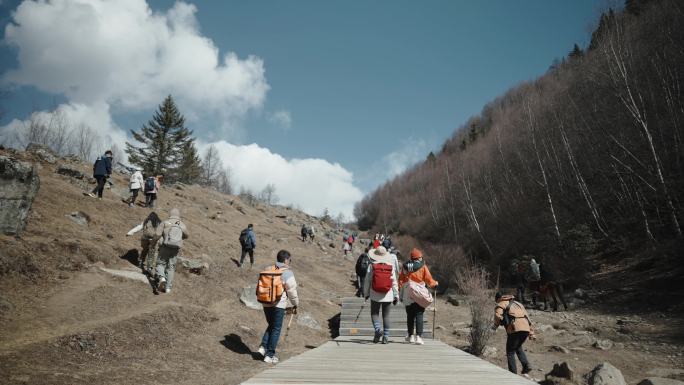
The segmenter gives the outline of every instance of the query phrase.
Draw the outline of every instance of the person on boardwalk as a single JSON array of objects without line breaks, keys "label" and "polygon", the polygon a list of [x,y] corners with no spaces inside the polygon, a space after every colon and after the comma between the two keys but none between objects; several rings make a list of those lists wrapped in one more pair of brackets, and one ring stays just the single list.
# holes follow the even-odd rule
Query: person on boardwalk
[{"label": "person on boardwalk", "polygon": [[515,298],[510,295],[503,295],[498,292],[495,295],[496,302],[494,324],[492,328],[495,330],[502,324],[505,328],[507,333],[506,352],[509,372],[517,373],[517,367],[515,358],[516,354],[523,367],[522,368],[521,374],[528,374],[532,369],[522,347],[527,338],[534,339],[534,334],[531,322],[523,304],[514,300]]},{"label": "person on boardwalk", "polygon": [[[384,247],[380,246],[369,253],[371,260],[364,282],[364,297],[366,300],[371,299],[371,316],[375,333],[373,342],[377,344],[382,336],[382,343],[387,345],[390,331],[390,304],[395,304],[399,301],[398,290],[397,273],[390,255]],[[380,319],[380,310],[382,310],[382,323]]]},{"label": "person on boardwalk", "polygon": [[180,218],[180,211],[176,208],[170,209],[170,217],[159,226],[157,231],[157,235],[160,239],[159,255],[156,267],[156,271],[158,279],[158,292],[170,293],[172,287],[176,263],[179,252],[183,245],[183,240],[188,238],[187,228]]},{"label": "person on boardwalk", "polygon": [[[264,362],[276,364],[280,361],[276,355],[276,349],[287,307],[288,301],[292,304],[292,314],[296,314],[299,301],[297,290],[297,285],[294,274],[290,268],[291,254],[286,250],[280,250],[277,255],[275,265],[269,270],[265,271],[260,274],[259,284],[257,288],[257,299],[262,303],[265,316],[268,325],[265,331],[260,345],[258,351],[264,358]],[[273,277],[276,272],[280,279],[273,279],[273,285],[266,284],[262,284],[262,275],[266,281],[268,276]],[[280,286],[273,292],[269,291],[268,288],[278,284],[278,281]],[[267,288],[267,291],[260,291],[261,287]],[[279,291],[280,296],[276,295]],[[274,297],[270,294],[276,294]],[[261,298],[264,296],[268,298]]]},{"label": "person on boardwalk", "polygon": [[162,222],[158,215],[153,210],[141,224],[128,231],[127,236],[131,236],[142,229],[141,244],[141,250],[139,262],[140,267],[151,279],[155,274],[156,262],[158,249],[157,244],[160,237],[158,234],[159,229]]},{"label": "person on boardwalk", "polygon": [[144,179],[142,173],[142,169],[138,166],[133,173],[130,178],[129,185],[130,193],[131,195],[128,202],[129,207],[134,207],[138,194],[143,188],[144,184]]},{"label": "person on boardwalk", "polygon": [[399,282],[401,297],[402,301],[406,307],[408,336],[406,338],[407,342],[423,345],[422,336],[423,332],[425,308],[431,303],[431,296],[426,287],[434,288],[439,284],[433,278],[422,257],[422,252],[418,249],[414,248],[409,255],[411,259],[403,264]]},{"label": "person on boardwalk", "polygon": [[161,183],[162,175],[157,176],[151,176],[146,179],[144,184],[145,200],[146,207],[152,208],[154,207],[158,192],[160,188]]},{"label": "person on boardwalk", "polygon": [[249,224],[246,229],[242,230],[239,237],[239,241],[241,246],[241,255],[239,265],[240,268],[243,268],[246,255],[249,254],[250,260],[250,270],[254,264],[254,250],[256,247],[256,237],[253,228],[253,224]]},{"label": "person on boardwalk", "polygon": [[356,296],[360,298],[363,294],[364,284],[367,271],[370,264],[370,258],[368,254],[369,250],[367,247],[364,252],[358,258],[355,267],[357,278],[357,291]]},{"label": "person on boardwalk", "polygon": [[[97,180],[97,185],[88,195],[94,198],[102,199],[103,192],[107,179],[111,176],[112,170],[112,160],[113,154],[111,150],[107,150],[104,155],[97,158],[93,166],[93,177]],[[97,196],[95,195],[97,192]]]}]

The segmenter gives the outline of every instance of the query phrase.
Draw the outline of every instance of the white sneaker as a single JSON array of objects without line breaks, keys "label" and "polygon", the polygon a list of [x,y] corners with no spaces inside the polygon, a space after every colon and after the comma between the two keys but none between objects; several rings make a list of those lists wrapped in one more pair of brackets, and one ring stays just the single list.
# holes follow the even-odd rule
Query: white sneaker
[{"label": "white sneaker", "polygon": [[409,342],[412,343],[416,343],[417,339],[417,338],[421,338],[415,335],[411,335],[410,338]]},{"label": "white sneaker", "polygon": [[258,349],[258,353],[265,357],[266,349],[262,346],[261,345]]},{"label": "white sneaker", "polygon": [[97,196],[93,193],[88,193],[88,197],[89,196],[93,198],[96,198]]},{"label": "white sneaker", "polygon": [[166,288],[165,291],[166,294],[170,294],[171,292],[171,288]]},{"label": "white sneaker", "polygon": [[272,357],[266,356],[263,361],[266,363],[268,363],[277,364],[279,361],[279,359],[275,356]]},{"label": "white sneaker", "polygon": [[411,338],[412,336],[407,334],[405,337],[405,341],[407,342],[411,342]]},{"label": "white sneaker", "polygon": [[424,342],[421,336],[415,336],[415,344],[420,345],[424,345]]}]

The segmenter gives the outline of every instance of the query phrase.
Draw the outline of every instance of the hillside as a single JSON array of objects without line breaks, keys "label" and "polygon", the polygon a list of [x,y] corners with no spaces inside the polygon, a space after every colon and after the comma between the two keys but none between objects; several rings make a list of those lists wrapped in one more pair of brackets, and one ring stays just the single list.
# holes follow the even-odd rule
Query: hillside
[{"label": "hillside", "polygon": [[[171,207],[179,207],[190,234],[181,255],[208,263],[209,269],[201,275],[193,274],[178,265],[173,294],[155,296],[149,284],[136,280],[114,276],[101,269],[138,272],[131,262],[140,246],[140,236],[126,237],[126,232],[144,219],[150,210],[141,207],[129,208],[120,199],[126,195],[127,177],[116,172],[113,177],[114,187],[106,190],[102,202],[82,194],[93,186],[87,181],[55,173],[60,164],[89,174],[91,166],[71,159],[58,159],[56,163],[38,162],[39,158],[30,153],[16,152],[15,158],[36,162],[41,186],[32,208],[25,231],[18,237],[0,236],[0,374],[4,384],[121,384],[134,383],[217,384],[236,383],[263,369],[265,364],[248,354],[258,346],[265,323],[262,311],[246,308],[238,299],[243,288],[255,284],[258,270],[239,270],[235,262],[239,257],[238,233],[249,223],[254,224],[257,235],[256,265],[260,268],[272,263],[278,250],[287,248],[293,255],[293,268],[300,286],[301,312],[308,314],[321,326],[319,331],[294,323],[290,336],[278,346],[281,357],[286,358],[331,338],[328,324],[339,312],[338,298],[355,292],[348,278],[354,264],[327,246],[335,231],[307,214],[282,207],[250,206],[236,198],[197,186],[163,186],[156,211],[165,219]],[[298,237],[301,223],[315,223],[318,235],[316,243],[302,243]],[[87,222],[78,223],[69,217],[75,212]],[[12,151],[0,150],[0,155],[13,155]]]}]

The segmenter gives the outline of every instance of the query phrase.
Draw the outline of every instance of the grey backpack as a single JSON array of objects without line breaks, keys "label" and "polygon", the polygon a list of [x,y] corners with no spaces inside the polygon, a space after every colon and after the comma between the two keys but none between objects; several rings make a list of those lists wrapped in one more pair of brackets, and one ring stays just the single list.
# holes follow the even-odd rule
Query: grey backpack
[{"label": "grey backpack", "polygon": [[170,229],[166,232],[163,243],[165,246],[178,249],[182,247],[183,243],[183,231],[180,224],[179,219],[170,225]]}]

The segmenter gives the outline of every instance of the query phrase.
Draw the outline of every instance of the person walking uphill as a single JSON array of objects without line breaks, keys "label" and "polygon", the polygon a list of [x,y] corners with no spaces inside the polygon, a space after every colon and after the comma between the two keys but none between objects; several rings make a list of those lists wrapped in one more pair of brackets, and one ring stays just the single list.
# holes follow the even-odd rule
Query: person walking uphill
[{"label": "person walking uphill", "polygon": [[160,237],[158,234],[161,231],[160,228],[163,223],[157,214],[153,210],[142,223],[129,231],[126,235],[131,236],[142,229],[141,244],[142,251],[141,249],[139,264],[144,273],[146,273],[150,278],[154,277],[158,250],[157,244]]},{"label": "person walking uphill", "polygon": [[144,186],[144,179],[142,173],[142,169],[138,167],[132,175],[131,175],[129,183],[129,187],[131,195],[128,202],[129,207],[134,207],[138,194]]},{"label": "person walking uphill", "polygon": [[88,195],[94,198],[96,197],[95,193],[97,193],[97,198],[102,199],[103,192],[106,181],[110,176],[112,172],[112,160],[113,154],[111,150],[107,150],[104,155],[97,158],[93,166],[93,177],[97,180],[97,185]]},{"label": "person walking uphill", "polygon": [[239,241],[241,246],[241,254],[239,266],[241,269],[244,265],[244,260],[246,255],[249,254],[250,258],[250,270],[254,264],[254,250],[256,247],[256,238],[255,234],[253,230],[253,224],[249,224],[247,228],[242,231],[239,237]]},{"label": "person walking uphill", "polygon": [[507,333],[506,352],[509,372],[517,373],[515,357],[516,355],[523,366],[521,374],[527,374],[532,370],[522,347],[527,338],[534,339],[534,334],[530,319],[523,305],[519,302],[514,300],[514,297],[510,295],[503,295],[497,291],[495,298],[497,304],[495,310],[494,324],[492,328],[494,331],[502,324],[505,328]]},{"label": "person walking uphill", "polygon": [[[384,247],[380,246],[369,253],[371,259],[371,263],[368,268],[364,282],[364,297],[366,300],[371,299],[371,316],[375,333],[373,342],[377,344],[382,336],[382,343],[387,345],[390,331],[390,304],[396,304],[399,299],[398,292],[397,273],[390,255]],[[380,320],[380,310],[382,310],[382,324]]]},{"label": "person walking uphill", "polygon": [[426,307],[432,303],[432,297],[426,287],[434,288],[439,284],[433,278],[422,257],[422,252],[414,247],[410,254],[411,259],[403,264],[399,282],[401,297],[406,309],[408,334],[406,338],[407,342],[423,345],[422,337],[424,322],[424,314]]},{"label": "person walking uphill", "polygon": [[268,324],[263,336],[258,351],[264,358],[264,362],[276,364],[280,361],[275,354],[277,345],[280,335],[288,301],[292,304],[292,314],[296,314],[299,301],[297,290],[297,284],[293,273],[290,269],[291,254],[286,250],[280,250],[277,255],[275,265],[268,270],[260,273],[257,288],[257,300],[262,303],[266,320]]},{"label": "person walking uphill", "polygon": [[183,245],[183,240],[188,238],[187,228],[180,218],[180,211],[176,208],[170,209],[170,216],[168,220],[164,221],[162,225],[158,227],[157,236],[161,237],[157,263],[156,268],[157,277],[159,281],[158,286],[158,292],[170,293],[172,287],[176,263],[179,252]]}]

